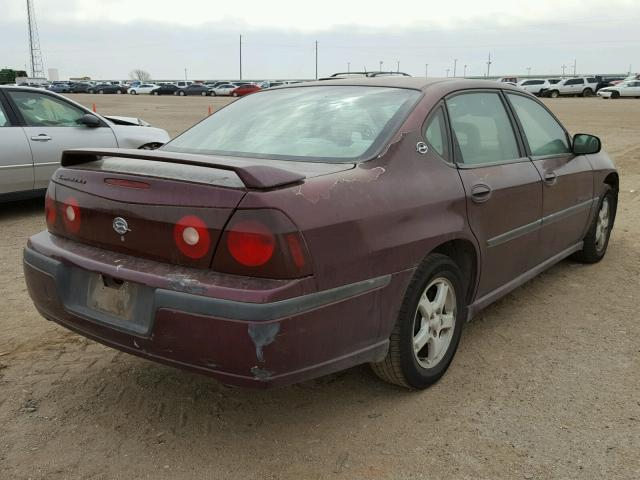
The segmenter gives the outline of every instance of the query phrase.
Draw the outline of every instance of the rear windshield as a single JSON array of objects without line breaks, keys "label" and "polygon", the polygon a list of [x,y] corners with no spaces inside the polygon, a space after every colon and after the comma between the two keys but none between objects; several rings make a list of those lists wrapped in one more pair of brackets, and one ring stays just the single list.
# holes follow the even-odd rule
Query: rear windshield
[{"label": "rear windshield", "polygon": [[257,93],[235,102],[198,124],[161,148],[168,151],[308,161],[336,162],[357,161],[372,155],[387,141],[421,95],[420,91],[398,88],[349,86],[316,86],[281,89]]}]

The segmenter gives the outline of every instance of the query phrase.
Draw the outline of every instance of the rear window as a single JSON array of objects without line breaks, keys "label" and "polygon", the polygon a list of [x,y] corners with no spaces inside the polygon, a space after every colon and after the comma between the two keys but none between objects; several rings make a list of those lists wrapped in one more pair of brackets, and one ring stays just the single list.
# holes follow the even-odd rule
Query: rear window
[{"label": "rear window", "polygon": [[161,148],[173,152],[196,153],[325,162],[356,161],[370,156],[387,141],[421,95],[420,91],[398,88],[349,86],[316,86],[263,91],[235,102],[209,117]]}]

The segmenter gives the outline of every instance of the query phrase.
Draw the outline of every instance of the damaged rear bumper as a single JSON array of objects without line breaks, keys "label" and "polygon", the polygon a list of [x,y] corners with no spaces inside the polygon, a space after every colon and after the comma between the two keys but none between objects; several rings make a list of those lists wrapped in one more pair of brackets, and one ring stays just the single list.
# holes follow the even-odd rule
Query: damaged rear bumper
[{"label": "damaged rear bumper", "polygon": [[[256,280],[176,267],[172,265],[122,255],[83,245],[42,232],[32,237],[24,252],[24,271],[29,292],[38,310],[44,317],[80,334],[117,349],[149,359],[213,376],[228,384],[261,388],[295,383],[363,363],[380,360],[386,353],[388,341],[380,338],[380,305],[384,294],[392,282],[392,274],[318,292],[311,278],[289,281]],[[113,315],[93,306],[89,300],[91,286],[96,278],[109,278],[133,288],[135,300],[125,316]]]}]

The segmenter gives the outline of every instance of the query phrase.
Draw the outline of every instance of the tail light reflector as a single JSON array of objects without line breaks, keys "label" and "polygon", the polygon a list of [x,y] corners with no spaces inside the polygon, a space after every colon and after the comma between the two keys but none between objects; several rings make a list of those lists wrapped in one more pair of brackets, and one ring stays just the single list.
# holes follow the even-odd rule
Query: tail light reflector
[{"label": "tail light reflector", "polygon": [[189,258],[194,259],[199,259],[205,256],[209,252],[211,245],[211,238],[206,224],[198,217],[194,215],[188,215],[179,220],[174,227],[174,240],[180,252]]},{"label": "tail light reflector", "polygon": [[51,227],[55,226],[57,218],[56,201],[47,193],[45,200],[45,214],[47,225]]},{"label": "tail light reflector", "polygon": [[62,216],[64,224],[67,230],[72,233],[76,233],[80,230],[81,220],[81,210],[76,199],[70,196],[62,205]]},{"label": "tail light reflector", "polygon": [[300,278],[311,274],[310,256],[305,241],[298,229],[284,213],[271,209],[259,209],[255,210],[237,210],[233,215],[222,235],[214,256],[212,267],[215,271],[247,276],[281,279]]}]

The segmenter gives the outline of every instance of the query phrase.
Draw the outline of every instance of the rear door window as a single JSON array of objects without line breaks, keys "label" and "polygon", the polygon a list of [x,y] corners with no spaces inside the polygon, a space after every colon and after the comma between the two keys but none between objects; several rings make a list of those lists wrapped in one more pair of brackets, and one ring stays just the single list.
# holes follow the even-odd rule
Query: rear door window
[{"label": "rear door window", "polygon": [[448,159],[447,150],[448,140],[447,140],[445,116],[442,107],[439,107],[435,113],[430,118],[427,122],[424,135],[428,145],[444,159]]},{"label": "rear door window", "polygon": [[520,158],[516,137],[512,125],[499,94],[492,92],[472,92],[453,96],[446,100],[451,125],[461,156],[462,163],[471,165],[510,161]]},{"label": "rear door window", "polygon": [[566,132],[562,127],[548,111],[535,101],[520,95],[508,93],[506,94],[521,124],[532,156],[536,157],[552,155],[566,154],[571,152]]},{"label": "rear door window", "polygon": [[4,127],[11,126],[7,115],[1,103],[0,105],[0,127]]}]

